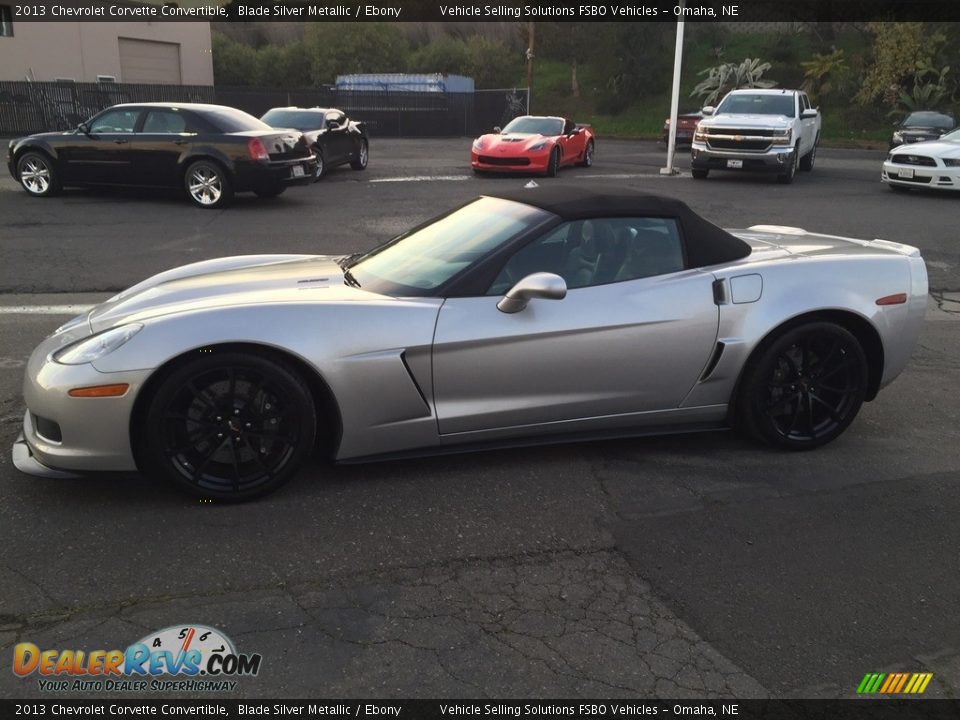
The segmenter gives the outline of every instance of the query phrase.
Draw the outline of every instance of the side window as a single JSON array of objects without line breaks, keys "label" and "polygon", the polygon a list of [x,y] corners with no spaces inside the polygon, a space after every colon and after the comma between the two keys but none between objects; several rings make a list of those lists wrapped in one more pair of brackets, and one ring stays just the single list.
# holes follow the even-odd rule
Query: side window
[{"label": "side window", "polygon": [[523,277],[535,272],[552,272],[564,278],[569,289],[573,289],[638,279],[680,271],[685,268],[681,237],[677,221],[672,218],[640,217],[636,218],[600,218],[566,223],[545,236],[533,241],[513,255],[506,263],[488,291],[488,295],[501,295]]},{"label": "side window", "polygon": [[156,134],[178,134],[187,132],[186,120],[181,113],[164,110],[152,110],[147,113],[143,126],[142,132]]},{"label": "side window", "polygon": [[343,125],[345,118],[344,113],[338,111],[334,111],[327,114],[327,123],[333,122],[338,126]]},{"label": "side window", "polygon": [[133,133],[140,111],[131,109],[132,110],[115,110],[106,112],[95,119],[91,125],[90,129],[91,133]]},{"label": "side window", "polygon": [[575,128],[575,123],[569,119],[565,121],[563,129],[563,134],[570,134]]}]

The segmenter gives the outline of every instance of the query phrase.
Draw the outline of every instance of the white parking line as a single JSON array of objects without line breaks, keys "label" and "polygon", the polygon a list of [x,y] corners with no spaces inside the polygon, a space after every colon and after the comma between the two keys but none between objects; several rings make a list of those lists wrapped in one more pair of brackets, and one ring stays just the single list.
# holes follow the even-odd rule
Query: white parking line
[{"label": "white parking line", "polygon": [[449,176],[411,176],[387,178],[378,178],[369,180],[370,183],[403,182],[445,181],[461,181],[469,179],[472,176],[466,175],[453,175]]},{"label": "white parking line", "polygon": [[31,314],[54,315],[78,315],[88,311],[94,306],[86,305],[41,305],[37,306],[23,305],[16,305],[12,306],[0,306],[0,314]]}]

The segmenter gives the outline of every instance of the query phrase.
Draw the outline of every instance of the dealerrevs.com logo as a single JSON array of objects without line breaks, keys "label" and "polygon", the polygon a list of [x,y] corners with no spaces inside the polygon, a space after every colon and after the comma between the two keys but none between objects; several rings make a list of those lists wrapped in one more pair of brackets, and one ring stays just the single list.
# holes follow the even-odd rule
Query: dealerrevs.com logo
[{"label": "dealerrevs.com logo", "polygon": [[257,676],[263,657],[259,654],[238,653],[232,641],[216,628],[194,624],[171,626],[146,636],[123,650],[104,650],[42,649],[33,643],[25,642],[15,645],[13,657],[13,673],[22,678],[36,677],[40,691],[48,692],[80,691],[85,692],[206,691],[234,691],[238,684],[237,677]]}]

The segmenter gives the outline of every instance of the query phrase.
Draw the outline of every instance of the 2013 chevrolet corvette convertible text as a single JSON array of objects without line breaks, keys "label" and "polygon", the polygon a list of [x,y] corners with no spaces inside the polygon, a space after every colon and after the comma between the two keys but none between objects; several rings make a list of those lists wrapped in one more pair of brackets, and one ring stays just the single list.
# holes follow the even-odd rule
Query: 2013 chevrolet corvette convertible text
[{"label": "2013 chevrolet corvette convertible text", "polygon": [[569,439],[734,427],[782,449],[811,449],[834,439],[852,422],[861,405],[902,372],[916,344],[926,306],[927,275],[918,249],[891,241],[849,239],[772,225],[724,232],[676,200],[624,191],[602,195],[557,185],[481,197],[362,255],[344,257],[273,255],[224,258],[187,265],[147,279],[60,328],[34,351],[26,369],[24,433],[14,446],[14,464],[27,473],[50,476],[137,469],[167,478],[200,495],[225,500],[249,498],[276,489],[319,447],[338,462]]}]

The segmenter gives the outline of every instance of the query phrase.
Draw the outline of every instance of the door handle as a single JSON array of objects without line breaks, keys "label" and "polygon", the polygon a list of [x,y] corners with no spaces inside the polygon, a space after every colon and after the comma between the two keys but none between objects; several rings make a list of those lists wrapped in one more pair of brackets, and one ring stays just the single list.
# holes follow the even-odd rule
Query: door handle
[{"label": "door handle", "polygon": [[127,144],[129,140],[123,139],[115,139],[113,142],[116,144]]}]

